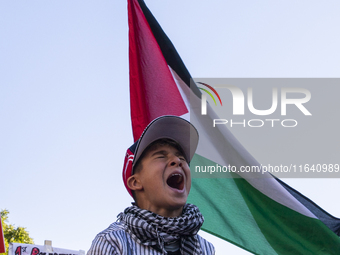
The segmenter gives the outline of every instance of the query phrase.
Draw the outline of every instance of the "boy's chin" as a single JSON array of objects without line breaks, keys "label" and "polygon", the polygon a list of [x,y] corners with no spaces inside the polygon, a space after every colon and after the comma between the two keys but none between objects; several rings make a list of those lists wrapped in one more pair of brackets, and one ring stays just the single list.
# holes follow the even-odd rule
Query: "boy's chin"
[{"label": "boy's chin", "polygon": [[182,209],[185,204],[186,204],[187,200],[187,198],[178,199],[178,198],[174,200],[169,203],[169,208],[173,210],[175,210]]}]

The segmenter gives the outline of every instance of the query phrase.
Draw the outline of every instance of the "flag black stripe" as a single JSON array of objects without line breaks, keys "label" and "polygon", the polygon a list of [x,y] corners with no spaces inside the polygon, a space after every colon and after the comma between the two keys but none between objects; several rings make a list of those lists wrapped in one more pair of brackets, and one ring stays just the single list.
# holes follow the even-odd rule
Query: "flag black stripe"
[{"label": "flag black stripe", "polygon": [[332,231],[339,236],[340,236],[340,219],[333,216],[320,207],[315,203],[311,200],[299,192],[288,185],[279,179],[277,178],[275,179],[293,196],[301,203],[307,208]]}]

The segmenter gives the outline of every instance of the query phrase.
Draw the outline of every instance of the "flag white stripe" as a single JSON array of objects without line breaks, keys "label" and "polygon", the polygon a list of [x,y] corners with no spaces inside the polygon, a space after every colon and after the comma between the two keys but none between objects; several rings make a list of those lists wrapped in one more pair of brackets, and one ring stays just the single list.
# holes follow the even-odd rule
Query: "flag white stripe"
[{"label": "flag white stripe", "polygon": [[[228,128],[222,125],[217,125],[214,131],[207,134],[207,130],[212,130],[212,119],[219,119],[208,103],[206,118],[196,118],[200,116],[201,106],[200,100],[181,79],[171,67],[169,67],[181,95],[189,111],[189,116],[187,114],[180,116],[190,121],[197,129],[200,135],[200,139],[196,153],[218,164],[223,165],[248,166],[260,165],[242,145],[238,141],[228,129]],[[318,218],[312,213],[276,181],[269,173],[239,173],[245,179],[255,188],[270,198],[279,203],[308,217]],[[221,143],[224,139],[225,143]]]}]

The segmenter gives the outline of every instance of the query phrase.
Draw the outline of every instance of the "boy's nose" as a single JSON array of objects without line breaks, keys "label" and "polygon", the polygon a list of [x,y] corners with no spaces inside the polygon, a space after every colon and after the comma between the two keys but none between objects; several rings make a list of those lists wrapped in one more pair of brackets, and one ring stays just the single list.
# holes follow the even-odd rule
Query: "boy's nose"
[{"label": "boy's nose", "polygon": [[178,166],[176,165],[181,166],[182,166],[182,163],[181,159],[177,156],[173,156],[170,161],[170,165],[173,166]]}]

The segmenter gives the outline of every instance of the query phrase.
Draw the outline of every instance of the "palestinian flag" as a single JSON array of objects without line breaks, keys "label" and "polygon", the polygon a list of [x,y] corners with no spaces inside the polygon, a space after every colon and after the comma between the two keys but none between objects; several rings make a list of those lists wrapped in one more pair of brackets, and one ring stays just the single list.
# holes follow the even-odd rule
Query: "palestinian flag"
[{"label": "palestinian flag", "polygon": [[[260,178],[253,174],[245,174],[236,178],[193,178],[189,202],[198,205],[205,218],[205,223],[201,229],[256,254],[340,254],[340,219],[335,218],[323,210],[307,198],[281,181],[271,176]],[[218,118],[208,105],[207,114],[203,118],[200,113],[200,101],[201,93],[194,83],[190,85],[190,75],[173,45],[142,0],[128,0],[129,44],[130,88],[131,115],[134,139],[137,140],[146,126],[154,119],[163,115],[175,115],[180,116],[191,121],[199,131],[200,137],[200,144],[190,165],[217,165],[253,166],[259,164],[234,137],[227,128],[212,129],[212,119]]]}]

